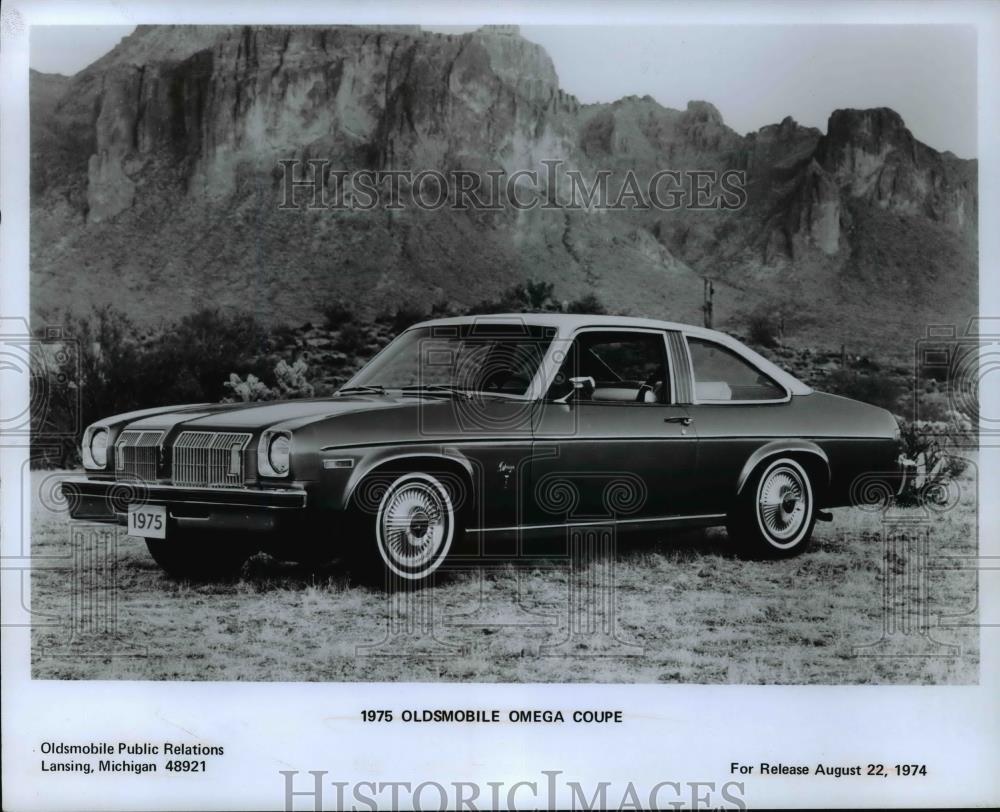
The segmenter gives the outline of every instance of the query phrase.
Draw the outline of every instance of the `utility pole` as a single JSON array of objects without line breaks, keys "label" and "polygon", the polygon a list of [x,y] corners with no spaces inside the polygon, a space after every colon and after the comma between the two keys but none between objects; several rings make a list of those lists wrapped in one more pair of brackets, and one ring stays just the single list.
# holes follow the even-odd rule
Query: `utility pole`
[{"label": "utility pole", "polygon": [[704,326],[707,328],[712,328],[713,316],[713,306],[714,286],[712,281],[708,278],[704,278],[703,283],[704,304],[703,302]]}]

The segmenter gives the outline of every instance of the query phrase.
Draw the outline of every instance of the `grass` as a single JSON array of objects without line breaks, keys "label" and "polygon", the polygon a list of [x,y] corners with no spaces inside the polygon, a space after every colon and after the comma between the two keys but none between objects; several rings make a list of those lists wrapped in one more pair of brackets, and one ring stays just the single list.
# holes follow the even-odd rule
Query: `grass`
[{"label": "grass", "polygon": [[[979,652],[975,570],[946,567],[943,557],[977,555],[974,466],[968,466],[953,510],[925,515],[920,509],[897,510],[887,517],[857,509],[836,509],[834,523],[817,523],[812,550],[787,561],[745,561],[733,555],[724,530],[622,540],[617,553],[573,570],[557,560],[536,567],[504,565],[449,574],[431,588],[394,597],[353,584],[336,564],[313,570],[257,555],[234,583],[204,585],[171,581],[158,570],[141,543],[103,527],[68,522],[65,512],[43,507],[37,495],[50,472],[36,472],[32,549],[38,563],[32,574],[33,676],[44,679],[335,681],[592,682],[783,684],[969,684],[978,682]],[[881,541],[885,517],[907,539],[929,538],[932,568],[927,570],[925,602],[917,600],[920,585],[907,544],[888,547]],[[892,584],[903,584],[891,600],[902,628],[877,652],[869,646],[883,637],[886,571]],[[919,634],[919,612],[926,609],[934,643]],[[614,590],[599,588],[613,575]]]}]

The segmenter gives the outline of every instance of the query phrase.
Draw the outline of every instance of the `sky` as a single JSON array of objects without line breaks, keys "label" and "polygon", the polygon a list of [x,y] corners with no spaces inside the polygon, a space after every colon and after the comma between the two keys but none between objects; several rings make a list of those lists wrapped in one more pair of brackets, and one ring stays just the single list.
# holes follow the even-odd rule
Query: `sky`
[{"label": "sky", "polygon": [[[716,106],[729,126],[743,134],[791,116],[801,124],[825,130],[829,113],[838,108],[890,107],[898,112],[919,141],[965,158],[976,157],[976,43],[974,27],[912,25],[718,26],[673,27],[523,26],[522,36],[543,46],[553,60],[562,88],[585,102],[612,101],[625,95],[649,95],[665,106],[683,109],[689,99],[707,100]],[[73,74],[106,53],[133,28],[118,26],[35,26],[31,33],[31,66],[39,71]],[[433,27],[440,31],[464,31],[473,27]]]}]

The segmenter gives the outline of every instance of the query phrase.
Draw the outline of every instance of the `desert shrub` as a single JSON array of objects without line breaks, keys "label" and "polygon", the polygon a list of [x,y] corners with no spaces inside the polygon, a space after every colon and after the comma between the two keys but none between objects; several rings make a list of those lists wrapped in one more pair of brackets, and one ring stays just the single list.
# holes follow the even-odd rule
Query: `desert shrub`
[{"label": "desert shrub", "polygon": [[553,283],[528,279],[524,282],[516,284],[506,289],[497,297],[482,300],[465,309],[465,313],[470,315],[497,312],[549,312],[562,310],[562,306],[553,296]]},{"label": "desert shrub", "polygon": [[333,300],[324,304],[321,311],[323,316],[325,329],[332,331],[337,330],[354,320],[354,312],[349,308],[339,301]]},{"label": "desert shrub", "polygon": [[801,331],[813,321],[813,317],[800,301],[784,297],[763,302],[756,306],[747,318],[746,325],[748,341],[757,348],[773,349],[785,344],[788,337]]},{"label": "desert shrub", "polygon": [[291,366],[282,358],[274,368],[275,386],[269,387],[251,372],[244,379],[235,373],[231,373],[228,380],[224,382],[224,386],[230,394],[225,398],[226,402],[246,402],[290,399],[312,397],[315,390],[307,378],[308,366],[302,358],[297,360]]},{"label": "desert shrub", "polygon": [[341,328],[337,337],[334,342],[334,348],[349,355],[365,354],[371,342],[369,331],[360,325],[350,322]]},{"label": "desert shrub", "polygon": [[298,330],[292,326],[286,323],[282,323],[273,326],[270,331],[270,339],[269,343],[277,349],[285,348],[296,344],[298,340]]},{"label": "desert shrub", "polygon": [[756,312],[750,316],[748,323],[748,342],[758,347],[773,348],[777,347],[781,341],[780,324],[776,324],[772,317],[762,312]]},{"label": "desert shrub", "polygon": [[394,311],[384,313],[378,316],[376,321],[387,326],[393,334],[398,334],[410,326],[427,318],[426,311],[409,305],[398,306]]},{"label": "desert shrub", "polygon": [[603,315],[608,313],[607,309],[597,296],[591,292],[569,302],[565,306],[564,311],[568,313],[577,314]]},{"label": "desert shrub", "polygon": [[280,394],[281,399],[300,398],[308,398],[314,395],[314,388],[307,378],[308,366],[303,359],[296,360],[294,364],[290,365],[283,359],[278,362],[274,370],[275,382],[275,388]]},{"label": "desert shrub", "polygon": [[460,315],[476,315],[500,312],[502,310],[498,299],[483,299],[473,304],[462,308]]},{"label": "desert shrub", "polygon": [[558,303],[553,299],[553,283],[536,280],[528,280],[521,287],[521,295],[527,307],[531,310],[559,309]]},{"label": "desert shrub", "polygon": [[403,306],[397,309],[392,322],[392,327],[395,332],[401,332],[416,323],[426,319],[426,314],[423,310],[416,308]]},{"label": "desert shrub", "polygon": [[430,312],[430,318],[441,318],[453,316],[457,314],[456,308],[448,300],[437,300],[432,306]]},{"label": "desert shrub", "polygon": [[940,503],[947,501],[950,483],[964,472],[969,462],[965,458],[949,451],[949,440],[953,428],[952,424],[923,421],[900,421],[900,437],[901,453],[909,462],[909,473],[902,491],[896,498],[898,505],[909,506],[925,504],[929,501]]},{"label": "desert shrub", "polygon": [[262,357],[271,347],[266,336],[250,314],[225,314],[216,309],[203,309],[182,319],[162,332],[148,349],[147,360],[151,372],[158,382],[155,402],[166,404],[181,402],[219,401],[226,395],[225,384],[231,371],[243,374],[254,372],[260,378],[266,369]]},{"label": "desert shrub", "polygon": [[53,357],[43,351],[31,355],[32,427],[34,437],[65,435],[67,439],[55,462],[65,467],[78,461],[78,444],[83,428],[101,417],[150,405],[149,373],[145,360],[145,352],[137,326],[127,315],[110,306],[103,306],[84,318],[68,314],[64,317],[63,332],[65,340]]},{"label": "desert shrub", "polygon": [[141,342],[137,326],[127,315],[109,306],[96,309],[90,318],[82,318],[72,321],[66,333],[75,340],[75,349],[79,362],[79,372],[76,381],[80,397],[81,413],[86,424],[106,414],[138,407],[142,404],[146,381],[145,362],[146,350]]},{"label": "desert shrub", "polygon": [[516,284],[504,291],[497,303],[497,309],[506,311],[533,312],[560,311],[561,307],[560,303],[554,299],[553,294],[554,287],[552,283],[530,279],[522,283]]},{"label": "desert shrub", "polygon": [[895,412],[899,401],[903,393],[903,388],[898,381],[884,374],[877,373],[872,374],[850,369],[837,369],[828,373],[822,382],[822,388],[827,391],[884,408]]},{"label": "desert shrub", "polygon": [[235,373],[231,373],[228,380],[223,385],[229,392],[222,402],[254,402],[274,399],[271,388],[250,372],[244,379]]},{"label": "desert shrub", "polygon": [[45,388],[32,415],[36,437],[47,433],[76,434],[61,454],[63,464],[76,461],[80,434],[85,426],[101,418],[146,407],[221,400],[227,394],[226,379],[233,370],[244,376],[255,373],[258,380],[267,368],[262,359],[270,344],[249,315],[224,315],[215,310],[203,310],[168,325],[148,338],[127,315],[107,305],[81,317],[68,314],[63,318],[64,350],[53,359],[41,358],[33,371],[34,386]]},{"label": "desert shrub", "polygon": [[939,422],[948,422],[953,409],[951,398],[945,392],[930,392],[922,391],[917,393],[918,405],[917,415],[923,420]]}]

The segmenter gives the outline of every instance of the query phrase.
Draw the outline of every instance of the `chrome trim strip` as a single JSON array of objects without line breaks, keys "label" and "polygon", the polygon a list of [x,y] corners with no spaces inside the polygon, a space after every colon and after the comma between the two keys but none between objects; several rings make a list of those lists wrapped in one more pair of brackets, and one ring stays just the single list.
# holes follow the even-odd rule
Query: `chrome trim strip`
[{"label": "chrome trim strip", "polygon": [[[272,494],[306,494],[306,490],[300,487],[278,488],[250,488],[246,487],[234,488],[222,486],[183,486],[167,483],[156,482],[142,484],[138,489],[167,491],[171,492],[190,491],[207,494],[231,495],[236,493],[257,494],[267,495]],[[106,478],[92,478],[84,476],[66,476],[60,482],[75,485],[89,485],[128,486],[133,483],[125,482],[120,482]]]},{"label": "chrome trim strip", "polygon": [[[532,439],[528,437],[521,439],[479,438],[454,439],[443,442],[439,440],[417,440],[401,442],[388,442],[322,447],[320,451],[344,450],[349,451],[368,448],[403,448],[437,446],[447,445],[454,448],[460,448],[464,446],[503,445],[526,446],[549,445],[553,443],[573,441],[584,442],[613,442],[624,443],[629,442],[672,441],[695,441],[699,438],[694,436],[680,437],[657,435],[642,437],[611,437],[593,438],[574,436],[553,436],[541,434]],[[664,407],[668,404],[646,404],[650,406]]]},{"label": "chrome trim strip", "polygon": [[[536,439],[534,445],[548,446],[553,443],[572,442],[599,443],[628,443],[671,442],[675,441],[694,442],[698,440],[697,436],[650,435],[646,436],[624,437],[607,436],[603,437],[559,436],[548,436],[542,435]],[[662,407],[666,404],[656,404]]]},{"label": "chrome trim strip", "polygon": [[725,518],[726,513],[708,514],[676,515],[672,516],[632,519],[609,519],[580,522],[533,525],[519,525],[490,528],[472,528],[466,529],[465,533],[481,533],[519,530],[524,531],[565,528],[596,526],[611,524],[632,524],[681,521],[688,520]]},{"label": "chrome trim strip", "polygon": [[[648,442],[652,439],[659,441],[712,442],[729,442],[735,440],[748,440],[764,442],[779,440],[828,441],[870,441],[891,440],[890,435],[873,437],[830,435],[763,435],[737,435],[733,434],[701,436],[661,436],[637,438],[614,437],[594,438],[575,436],[560,436],[539,434],[534,437],[525,437],[521,439],[501,438],[478,438],[474,437],[448,440],[412,440],[397,442],[379,442],[349,445],[325,446],[319,451],[351,450],[373,448],[389,448],[439,446],[446,445],[456,448],[481,445],[502,445],[541,446],[561,442]],[[668,404],[648,404],[662,407]]]},{"label": "chrome trim strip", "polygon": [[[241,509],[250,509],[269,512],[276,511],[301,510],[306,509],[306,499],[304,495],[301,505],[272,505],[253,502],[228,502],[193,500],[175,501],[166,496],[152,496],[145,499],[144,504],[169,506],[171,503],[186,506],[195,506],[225,510],[230,508]],[[127,515],[116,512],[117,517]],[[194,517],[183,517],[187,519]]]}]

